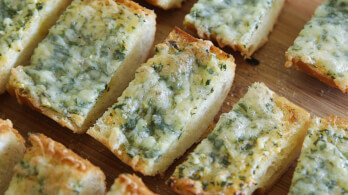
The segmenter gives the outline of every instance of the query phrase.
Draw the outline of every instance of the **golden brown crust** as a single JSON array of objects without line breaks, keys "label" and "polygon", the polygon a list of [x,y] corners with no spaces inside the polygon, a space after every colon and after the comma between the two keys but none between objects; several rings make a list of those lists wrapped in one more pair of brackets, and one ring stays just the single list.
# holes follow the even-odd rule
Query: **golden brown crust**
[{"label": "golden brown crust", "polygon": [[125,5],[127,7],[134,9],[138,14],[142,14],[144,16],[151,15],[155,17],[156,17],[156,15],[153,10],[150,10],[142,6],[135,2],[128,0],[114,0],[118,3]]},{"label": "golden brown crust", "polygon": [[[325,127],[331,126],[336,127],[342,129],[348,129],[348,119],[340,117],[334,116],[330,116],[327,118],[320,118],[321,122],[321,124]],[[345,131],[345,136],[348,137],[348,131]]]},{"label": "golden brown crust", "polygon": [[[164,42],[169,45],[169,42],[175,40],[175,45],[176,43],[179,48],[182,48],[193,42],[198,42],[203,45],[206,45],[206,41],[199,39],[196,38],[190,35],[179,28],[177,27],[174,28],[174,29],[168,36],[165,40]],[[228,61],[234,62],[234,59],[232,55],[230,54],[225,53],[224,51],[219,48],[212,45],[210,48],[210,52],[215,54],[217,56],[219,60],[230,60]]]},{"label": "golden brown crust", "polygon": [[[36,156],[46,156],[48,155],[52,157],[52,162],[53,160],[55,164],[65,165],[64,164],[72,167],[82,172],[85,172],[93,170],[97,172],[102,172],[99,167],[97,167],[93,165],[86,159],[84,159],[72,151],[68,149],[63,145],[49,138],[42,134],[32,134],[28,137],[32,145],[28,152]],[[105,181],[105,176],[103,175],[104,179]]]},{"label": "golden brown crust", "polygon": [[[193,24],[186,21],[184,21],[184,24],[185,28],[194,32],[199,35],[200,38],[217,42],[217,43],[221,48],[226,47],[226,46],[231,48],[235,51],[237,51],[248,58],[249,58],[252,56],[248,54],[248,50],[245,48],[244,48],[242,44],[233,44],[224,42],[222,39],[218,39],[216,34],[213,33],[209,35],[205,32],[201,31],[198,31],[198,30]],[[262,47],[263,44],[267,42],[266,41],[262,44],[260,44],[260,46],[258,48]]]},{"label": "golden brown crust", "polygon": [[302,71],[307,74],[311,76],[332,87],[340,89],[342,92],[347,93],[348,93],[348,87],[343,88],[338,86],[331,77],[327,74],[327,70],[323,69],[318,66],[315,67],[311,64],[303,62],[300,58],[290,55],[292,54],[286,53],[286,57],[287,61],[286,62],[285,67],[289,68],[292,66],[293,66],[298,70]]},{"label": "golden brown crust", "polygon": [[116,180],[115,179],[114,185],[116,188],[116,190],[120,190],[120,192],[122,192],[126,194],[139,195],[156,195],[152,191],[147,188],[147,187],[139,177],[134,174],[133,175],[129,174],[120,174]]},{"label": "golden brown crust", "polygon": [[0,119],[0,134],[6,134],[4,133],[10,132],[14,133],[17,138],[17,140],[23,144],[24,146],[25,141],[23,137],[21,136],[17,130],[13,128],[13,126],[12,122],[8,119],[6,120]]},{"label": "golden brown crust", "polygon": [[170,2],[164,3],[160,1],[162,0],[145,0],[149,3],[157,7],[159,7],[164,10],[167,10],[175,8],[181,8],[182,6],[182,4],[184,0],[178,3],[177,2],[173,3],[174,2]]},{"label": "golden brown crust", "polygon": [[200,183],[188,178],[184,178],[170,177],[170,178],[167,182],[168,185],[177,193],[183,195],[195,195],[206,194],[206,192],[204,192],[201,185],[199,185]]}]

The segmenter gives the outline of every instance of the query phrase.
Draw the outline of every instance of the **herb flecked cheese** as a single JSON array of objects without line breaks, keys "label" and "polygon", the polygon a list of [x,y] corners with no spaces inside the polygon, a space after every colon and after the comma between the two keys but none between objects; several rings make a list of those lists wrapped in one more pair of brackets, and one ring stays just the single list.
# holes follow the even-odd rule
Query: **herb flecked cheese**
[{"label": "herb flecked cheese", "polygon": [[26,62],[29,58],[34,46],[40,41],[47,32],[49,27],[54,23],[58,15],[70,2],[70,0],[0,0],[0,93],[4,92],[6,83],[7,83],[11,68]]},{"label": "herb flecked cheese", "polygon": [[288,61],[287,66],[290,66],[298,60],[309,65],[312,70],[332,80],[337,87],[343,91],[347,91],[348,85],[348,5],[348,0],[327,0],[317,8],[312,18],[304,27],[304,28],[294,42],[294,45],[289,48],[286,54]]},{"label": "herb flecked cheese", "polygon": [[[152,44],[154,30],[154,17],[147,16],[154,13],[149,14],[141,10],[138,5],[132,2],[124,1],[117,3],[111,0],[94,0],[88,1],[74,0],[35,51],[32,57],[30,66],[20,67],[14,70],[13,78],[10,82],[14,87],[23,91],[24,95],[28,95],[38,103],[40,107],[51,110],[65,120],[61,124],[70,128],[76,132],[85,132],[87,117],[97,117],[102,115],[91,111],[98,106],[105,107],[103,111],[116,100],[118,94],[109,93],[110,87],[124,89],[127,83],[125,80],[131,80],[136,68],[145,58],[150,47],[144,48],[142,33],[149,33],[146,41]],[[124,81],[118,78],[111,84],[112,77],[118,77],[120,67],[123,69],[127,68],[127,72],[123,72]],[[96,103],[103,96],[114,96],[104,102]],[[150,32],[145,31],[148,25],[153,28]],[[143,50],[134,52],[136,47]],[[128,65],[132,59],[132,65]]]},{"label": "herb flecked cheese", "polygon": [[[234,62],[223,54],[228,59],[223,59],[217,54],[210,51],[213,46],[211,42],[207,42],[200,40],[183,44],[182,41],[193,39],[179,30],[174,30],[170,36],[182,33],[183,35],[168,40],[156,46],[156,54],[137,70],[135,78],[124,92],[116,104],[107,111],[87,133],[99,140],[107,146],[126,163],[130,164],[133,168],[146,174],[156,174],[166,169],[170,165],[172,157],[164,157],[170,153],[174,155],[180,155],[188,148],[182,148],[175,153],[175,148],[180,141],[187,139],[185,134],[200,125],[193,123],[207,114],[201,111],[208,109],[211,114],[217,112],[231,84],[234,74]],[[204,126],[195,132],[195,136],[199,136],[208,126]],[[183,143],[189,147],[197,138],[193,138]],[[208,125],[213,115],[200,123]],[[222,99],[213,104],[217,95]],[[168,159],[166,166],[160,163]],[[213,106],[217,109],[210,110]]]},{"label": "herb flecked cheese", "polygon": [[348,120],[334,117],[327,118],[329,119],[319,118],[315,118],[312,123],[305,139],[297,167],[296,168],[292,181],[292,185],[289,194],[301,194],[305,195],[316,194],[320,195],[323,194],[348,194]]},{"label": "herb flecked cheese", "polygon": [[272,28],[275,21],[281,9],[284,2],[283,0],[199,0],[193,7],[188,15],[186,15],[184,25],[195,29],[200,37],[205,38],[211,38],[216,39],[220,46],[229,46],[236,50],[241,51],[244,56],[248,57],[267,40],[267,35]]},{"label": "herb flecked cheese", "polygon": [[[309,119],[309,113],[293,105],[283,98],[279,97],[270,90],[264,84],[258,83],[254,83],[249,89],[245,96],[236,103],[232,110],[228,113],[222,114],[215,128],[209,136],[200,143],[194,151],[190,153],[186,161],[178,166],[168,182],[177,192],[184,194],[188,192],[195,194],[209,193],[218,194],[252,194],[256,189],[263,188],[268,179],[279,173],[277,167],[291,152],[296,146],[303,142],[298,142],[304,135],[306,125]],[[285,164],[291,165],[287,161]]]}]

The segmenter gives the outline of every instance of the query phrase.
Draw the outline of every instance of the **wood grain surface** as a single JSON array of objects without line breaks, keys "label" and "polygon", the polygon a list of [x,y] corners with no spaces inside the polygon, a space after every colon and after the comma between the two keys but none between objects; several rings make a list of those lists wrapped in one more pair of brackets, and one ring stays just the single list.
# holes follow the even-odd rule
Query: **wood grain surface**
[{"label": "wood grain surface", "polygon": [[[215,117],[215,123],[218,119],[220,114],[224,112],[228,112],[232,107],[244,94],[247,90],[249,85],[256,81],[260,81],[265,83],[269,87],[278,94],[287,98],[291,101],[307,110],[314,115],[325,117],[332,115],[347,117],[348,113],[348,100],[347,95],[336,89],[327,86],[319,81],[293,69],[287,69],[284,67],[285,59],[284,54],[287,49],[292,43],[304,25],[311,17],[315,9],[323,0],[287,0],[276,25],[269,37],[269,42],[254,54],[254,58],[259,60],[260,64],[256,66],[248,63],[237,53],[225,47],[224,51],[231,53],[235,57],[237,66],[234,83],[227,98],[224,103],[219,115]],[[119,160],[101,144],[86,134],[82,135],[73,134],[72,131],[62,127],[50,119],[32,110],[25,106],[17,104],[16,99],[6,94],[0,95],[0,118],[7,118],[12,120],[15,126],[26,139],[28,132],[38,132],[43,133],[66,146],[83,157],[88,159],[95,165],[100,167],[106,174],[108,188],[113,182],[113,181],[119,174],[124,172],[133,173],[130,167],[124,164]],[[155,44],[161,42],[175,26],[183,28],[182,21],[196,0],[187,0],[181,9],[176,9],[169,11],[165,11],[155,8],[143,1],[136,1],[147,8],[154,9],[157,15],[157,28]],[[139,174],[150,189],[160,194],[175,194],[164,182],[170,176],[176,165],[184,160],[185,155],[172,165],[167,171],[164,176],[149,177],[145,177]],[[295,161],[288,171],[280,178],[278,183],[272,189],[270,194],[287,194],[296,163]],[[193,149],[193,146],[186,154]]]}]

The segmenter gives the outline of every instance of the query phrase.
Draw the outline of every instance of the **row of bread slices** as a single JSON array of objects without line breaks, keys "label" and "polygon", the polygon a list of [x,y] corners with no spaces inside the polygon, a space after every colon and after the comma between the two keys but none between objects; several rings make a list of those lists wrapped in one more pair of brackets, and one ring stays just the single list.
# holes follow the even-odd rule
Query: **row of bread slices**
[{"label": "row of bread slices", "polygon": [[[61,54],[72,54],[71,48],[86,46],[105,47],[100,53],[107,54],[108,52],[115,53],[114,58],[120,63],[112,63],[112,69],[118,69],[116,76],[125,74],[132,78],[135,68],[144,61],[153,41],[155,30],[155,13],[130,1],[120,0],[116,2],[109,0],[87,1],[75,0],[60,18],[55,30],[51,30],[50,35],[55,36],[61,33],[61,39],[54,39],[55,45],[67,47]],[[189,14],[185,17],[184,24],[187,28],[195,31],[199,37],[205,39],[216,40],[220,47],[228,46],[242,53],[246,58],[250,58],[253,53],[267,41],[267,36],[272,29],[283,6],[284,0],[275,1],[271,0],[241,1],[221,1],[200,0],[194,5]],[[347,92],[348,74],[346,70],[347,48],[346,40],[347,28],[347,16],[348,0],[327,0],[315,10],[313,17],[305,26],[294,43],[286,53],[286,67],[294,66],[301,70],[331,86],[338,88],[343,92]],[[0,93],[4,92],[10,73],[11,68],[18,65],[27,64],[34,48],[45,36],[50,26],[55,23],[58,17],[72,0],[46,1],[16,1],[6,2],[7,9],[3,8],[4,15],[0,18],[0,23],[4,23],[0,36]],[[182,0],[162,1],[148,0],[152,3],[166,9],[177,7],[181,4]],[[104,38],[113,35],[124,45],[107,43],[97,35],[101,33]],[[122,83],[117,85],[118,95],[130,80],[123,79]],[[33,66],[46,57],[39,58],[40,54],[36,54],[30,62]],[[53,57],[62,62],[73,63],[60,55]],[[72,33],[70,29],[66,32],[64,28],[72,28],[80,31],[76,34]],[[109,75],[101,86],[106,86],[111,79]],[[94,39],[88,43],[80,37],[88,37]],[[51,48],[41,45],[42,50],[49,52]],[[132,19],[134,15],[140,18],[138,23]],[[74,54],[81,55],[82,51],[77,49]],[[124,64],[127,64],[128,72],[124,73]],[[103,44],[93,45],[97,39]],[[102,20],[96,21],[99,13]],[[87,13],[85,14],[70,14],[72,13]],[[113,99],[108,96],[103,99]],[[121,63],[120,68],[115,68]],[[103,33],[106,29],[109,33]],[[126,37],[119,37],[126,34]],[[38,49],[35,53],[40,53]],[[116,18],[119,22],[115,22]]]},{"label": "row of bread slices", "polygon": [[[309,113],[276,94],[261,83],[254,83],[249,89],[245,96],[238,101],[230,112],[222,115],[215,128],[175,170],[168,183],[178,194],[252,194],[256,192],[263,194],[267,192],[277,180],[288,168],[297,156],[302,147],[301,154],[293,178],[289,194],[344,194],[348,192],[347,180],[348,119],[334,117],[322,118],[315,117],[311,119]],[[105,190],[104,174],[97,168],[60,144],[40,134],[31,134],[29,138],[32,144],[31,148],[27,150],[22,160],[21,159],[25,150],[23,138],[12,128],[12,124],[8,121],[1,121],[0,129],[1,157],[1,191],[5,190],[12,173],[12,167],[16,164],[10,186],[5,194],[31,194],[44,193],[57,194],[61,193],[68,194],[72,193],[85,194],[103,194]],[[152,194],[137,177],[128,175],[121,175],[115,182],[110,192],[130,194]]]},{"label": "row of bread slices", "polygon": [[[83,194],[100,195],[105,194],[106,189],[104,173],[97,167],[68,149],[63,145],[49,138],[42,134],[30,134],[29,139],[31,143],[30,147],[26,148],[24,139],[13,126],[10,120],[4,120],[0,119],[0,185],[0,194],[12,195],[29,194]],[[141,179],[135,175],[125,174],[121,174],[115,181],[107,195],[117,194],[153,194],[143,183]]]}]

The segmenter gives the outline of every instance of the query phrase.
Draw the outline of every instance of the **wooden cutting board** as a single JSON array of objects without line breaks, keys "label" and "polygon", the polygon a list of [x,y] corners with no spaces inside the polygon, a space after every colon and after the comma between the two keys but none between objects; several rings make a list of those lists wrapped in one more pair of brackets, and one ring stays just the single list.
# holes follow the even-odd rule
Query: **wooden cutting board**
[{"label": "wooden cutting board", "polygon": [[[325,117],[332,115],[347,117],[348,113],[348,96],[336,89],[327,86],[319,81],[293,69],[286,69],[284,66],[285,60],[284,53],[294,40],[304,25],[311,17],[315,9],[324,0],[287,0],[283,9],[278,19],[278,22],[273,31],[270,35],[268,43],[254,54],[254,58],[261,62],[257,66],[249,64],[237,53],[225,48],[225,51],[230,53],[235,57],[237,66],[234,83],[227,98],[224,103],[219,115],[215,117],[215,123],[218,119],[220,114],[224,112],[228,112],[232,107],[246,92],[248,88],[253,82],[258,81],[263,82],[278,94],[287,98],[291,101],[309,111],[314,115]],[[119,174],[124,172],[133,173],[130,167],[124,164],[119,160],[101,144],[87,135],[76,135],[66,128],[62,127],[50,119],[32,110],[25,106],[18,104],[15,99],[7,94],[0,95],[0,118],[7,118],[12,120],[15,126],[26,139],[28,132],[38,132],[43,133],[57,141],[62,143],[75,152],[83,157],[88,159],[94,164],[100,167],[106,174],[108,188],[113,182],[113,181]],[[183,4],[183,8],[170,11],[165,11],[155,8],[143,1],[136,1],[145,7],[156,10],[157,18],[157,28],[155,44],[161,42],[175,26],[183,28],[182,21],[196,0],[189,0]],[[163,177],[145,177],[139,174],[150,189],[160,194],[175,194],[165,183],[165,180],[171,175],[176,165],[184,160],[184,156],[173,164],[167,171]],[[287,194],[296,162],[294,162],[290,168],[279,180],[270,193],[278,195]]]}]

